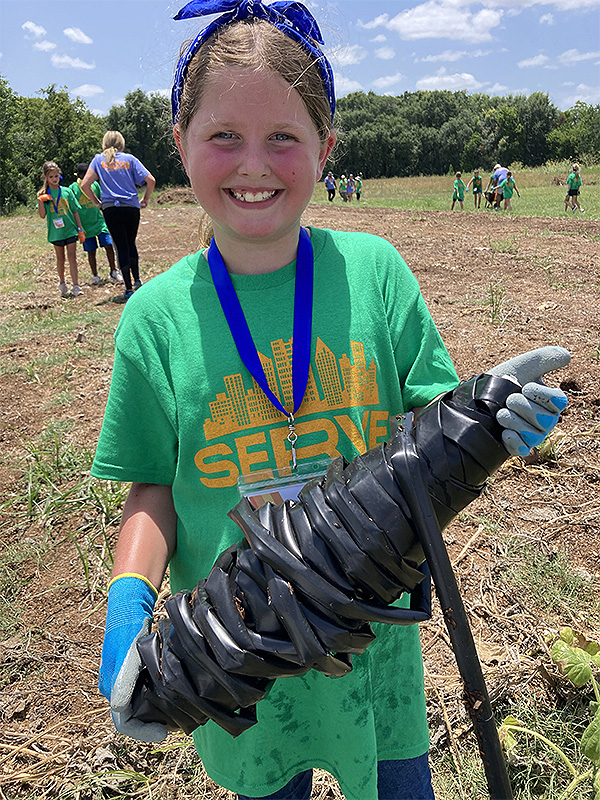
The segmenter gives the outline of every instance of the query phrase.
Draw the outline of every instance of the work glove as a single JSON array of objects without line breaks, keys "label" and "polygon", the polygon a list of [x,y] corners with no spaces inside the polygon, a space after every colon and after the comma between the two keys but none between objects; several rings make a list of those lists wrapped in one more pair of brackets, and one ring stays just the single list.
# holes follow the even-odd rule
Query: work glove
[{"label": "work glove", "polygon": [[565,366],[570,362],[570,354],[565,348],[554,346],[548,346],[525,353],[488,370],[488,374],[511,379],[520,385],[521,389],[508,396],[504,407],[497,412],[496,419],[503,428],[502,441],[505,448],[512,455],[527,456],[533,447],[539,446],[557,423],[561,412],[567,407],[568,399],[562,390],[544,385],[542,377],[547,373]]},{"label": "work glove", "polygon": [[38,200],[40,202],[50,202],[52,198],[51,198],[50,194],[46,193],[39,195]]},{"label": "work glove", "polygon": [[85,233],[82,229],[78,229],[78,239],[80,243],[81,243],[85,242],[86,238],[86,234]]},{"label": "work glove", "polygon": [[137,641],[150,633],[152,615],[158,592],[144,577],[133,574],[125,574],[116,577],[109,586],[106,626],[101,659],[99,682],[100,692],[110,701],[113,720],[117,731],[132,738],[147,742],[163,741],[167,735],[166,726],[158,723],[144,723],[132,718],[131,698],[142,664],[137,648]]}]

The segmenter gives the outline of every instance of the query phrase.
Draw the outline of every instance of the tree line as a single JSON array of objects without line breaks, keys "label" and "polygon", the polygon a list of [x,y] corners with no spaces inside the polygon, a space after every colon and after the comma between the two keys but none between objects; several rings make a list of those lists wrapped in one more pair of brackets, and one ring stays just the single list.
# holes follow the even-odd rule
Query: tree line
[{"label": "tree line", "polygon": [[339,174],[359,171],[369,178],[445,174],[458,170],[470,171],[476,168],[491,169],[497,162],[508,165],[518,162],[527,167],[540,166],[551,160],[573,159],[595,164],[600,158],[600,105],[589,106],[581,101],[564,113],[551,103],[547,94],[537,92],[527,96],[491,97],[485,94],[468,94],[463,91],[417,91],[395,96],[383,96],[372,93],[355,92],[338,101],[338,118],[342,133],[342,145],[330,169]]},{"label": "tree line", "polygon": [[[600,107],[580,102],[563,113],[542,93],[501,97],[445,91],[419,91],[396,96],[357,92],[339,99],[336,121],[341,141],[327,167],[337,174],[361,171],[368,178],[442,174],[459,170],[490,169],[496,162],[537,167],[551,160],[576,159],[588,164],[600,161]],[[123,104],[113,106],[106,117],[95,116],[81,99],[72,99],[66,89],[52,85],[38,92],[38,97],[17,96],[5,78],[0,78],[0,213],[9,213],[19,205],[32,204],[40,184],[42,162],[54,159],[60,166],[67,184],[72,182],[78,162],[88,162],[99,151],[105,130],[121,130],[128,150],[138,157],[156,178],[158,186],[188,184],[173,141],[169,98],[137,89],[127,95]]]}]

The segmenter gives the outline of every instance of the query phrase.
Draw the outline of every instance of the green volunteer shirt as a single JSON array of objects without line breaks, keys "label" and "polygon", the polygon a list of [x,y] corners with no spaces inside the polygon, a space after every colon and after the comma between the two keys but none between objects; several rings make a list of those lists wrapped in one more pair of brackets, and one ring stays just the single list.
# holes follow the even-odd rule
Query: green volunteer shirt
[{"label": "green volunteer shirt", "polygon": [[462,180],[462,179],[458,179],[454,181],[454,199],[464,200],[465,183]]},{"label": "green volunteer shirt", "polygon": [[[172,485],[178,520],[176,550],[170,563],[171,591],[193,588],[209,571],[217,555],[240,538],[240,530],[225,515],[238,501],[238,476],[291,463],[287,425],[243,367],[220,306],[203,252],[188,256],[142,287],[127,304],[117,330],[113,380],[92,473],[101,478]],[[391,417],[428,401],[459,383],[454,368],[422,298],[417,281],[391,244],[372,235],[312,229],[315,266],[311,367],[303,404],[296,416],[298,461],[342,453],[348,460],[388,439]],[[341,679],[330,679],[317,672],[276,681],[267,698],[257,705],[258,723],[235,740],[211,721],[193,733],[197,749],[209,776],[232,791],[256,797],[274,792],[302,770],[321,766],[338,779],[348,800],[376,800],[377,760],[415,758],[429,749],[418,626],[373,625],[378,637],[362,656],[353,658],[353,672]],[[263,275],[231,275],[272,389],[287,406],[291,401],[291,356],[295,263]]]},{"label": "green volunteer shirt", "polygon": [[581,187],[582,183],[582,179],[580,173],[571,172],[567,180],[567,184],[570,190],[577,190]]},{"label": "green volunteer shirt", "polygon": [[[68,187],[72,191],[80,206],[79,214],[86,237],[94,237],[100,234],[108,234],[109,232],[102,213],[90,198],[87,197],[81,190],[79,183],[75,181]],[[99,199],[101,195],[100,183],[94,182],[91,188],[92,191]]]},{"label": "green volunteer shirt", "polygon": [[77,235],[78,231],[74,216],[75,211],[79,212],[81,208],[76,198],[71,191],[69,187],[61,186],[59,190],[54,190],[48,189],[47,193],[52,197],[53,202],[45,202],[46,211],[47,237],[50,243],[63,240]]},{"label": "green volunteer shirt", "polygon": [[511,199],[513,195],[516,183],[513,177],[502,180],[498,185],[498,191],[502,193],[504,199]]}]

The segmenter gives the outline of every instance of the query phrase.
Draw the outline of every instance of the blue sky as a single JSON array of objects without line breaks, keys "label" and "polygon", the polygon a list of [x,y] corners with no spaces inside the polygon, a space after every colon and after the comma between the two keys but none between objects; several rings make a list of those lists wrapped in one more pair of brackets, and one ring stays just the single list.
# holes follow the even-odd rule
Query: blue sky
[{"label": "blue sky", "polygon": [[[315,2],[306,3],[318,18],[335,71],[338,95],[358,90],[397,95],[406,91],[446,89],[499,95],[545,91],[560,109],[567,109],[579,99],[589,104],[600,104],[600,0],[385,0],[344,0]],[[127,92],[140,88],[146,92],[168,93],[180,43],[197,32],[201,20],[173,21],[172,17],[186,1],[152,0],[0,0],[0,71],[19,95],[30,96],[52,83],[66,87],[73,97],[80,96],[93,112],[105,114],[113,104],[122,103]]]}]

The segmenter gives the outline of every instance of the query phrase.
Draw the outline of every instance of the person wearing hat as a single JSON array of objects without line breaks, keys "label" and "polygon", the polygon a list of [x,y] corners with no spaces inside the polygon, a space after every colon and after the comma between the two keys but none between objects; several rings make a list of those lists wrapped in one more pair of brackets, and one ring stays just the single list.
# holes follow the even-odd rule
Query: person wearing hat
[{"label": "person wearing hat", "polygon": [[[116,264],[115,254],[112,240],[102,213],[95,203],[81,191],[81,182],[87,171],[89,164],[85,162],[77,164],[76,181],[69,187],[77,199],[81,207],[80,214],[82,225],[86,233],[86,238],[83,244],[83,249],[87,253],[88,261],[92,274],[92,284],[99,284],[101,280],[97,270],[96,252],[99,245],[105,249],[109,265],[110,278],[117,283],[122,283],[122,278]],[[100,186],[96,181],[91,188],[99,200],[100,197]]]},{"label": "person wearing hat", "polygon": [[494,171],[491,177],[492,186],[495,188],[495,196],[494,209],[496,210],[500,209],[503,198],[503,191],[500,185],[507,179],[508,167],[502,167],[499,162],[494,166]]},{"label": "person wearing hat", "polygon": [[340,178],[339,185],[339,192],[341,197],[344,202],[348,201],[347,193],[348,181],[345,175],[346,174],[342,174]]}]

